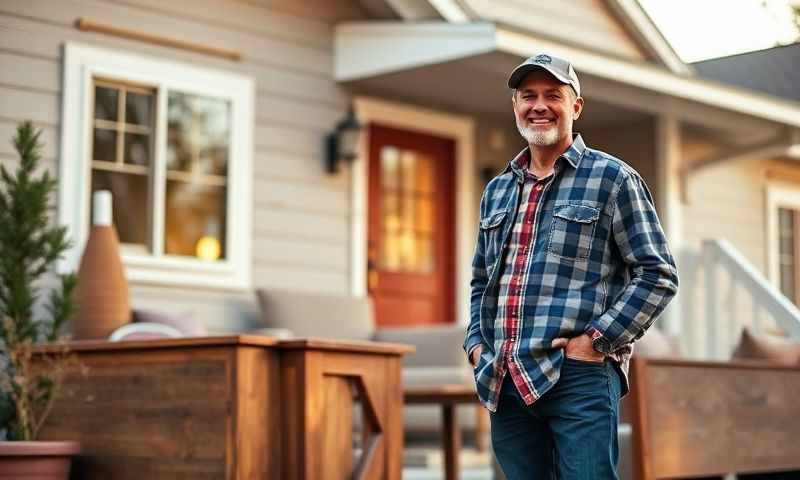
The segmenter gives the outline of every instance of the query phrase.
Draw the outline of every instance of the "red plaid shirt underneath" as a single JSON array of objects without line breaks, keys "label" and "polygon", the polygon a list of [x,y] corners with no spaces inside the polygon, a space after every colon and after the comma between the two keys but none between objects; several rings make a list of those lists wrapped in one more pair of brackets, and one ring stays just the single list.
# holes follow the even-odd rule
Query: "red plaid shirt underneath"
[{"label": "red plaid shirt underneath", "polygon": [[517,344],[522,336],[522,319],[524,315],[524,296],[531,253],[537,222],[537,206],[546,186],[552,178],[552,174],[539,180],[528,171],[529,155],[522,155],[519,159],[519,166],[526,171],[520,202],[508,248],[508,252],[500,281],[500,294],[498,298],[498,309],[501,313],[496,320],[495,331],[502,331],[504,339],[501,355],[500,370],[497,377],[496,389],[500,390],[506,371],[510,373],[513,381],[523,400],[528,404],[534,402],[540,395],[536,391],[532,380],[517,358]]}]

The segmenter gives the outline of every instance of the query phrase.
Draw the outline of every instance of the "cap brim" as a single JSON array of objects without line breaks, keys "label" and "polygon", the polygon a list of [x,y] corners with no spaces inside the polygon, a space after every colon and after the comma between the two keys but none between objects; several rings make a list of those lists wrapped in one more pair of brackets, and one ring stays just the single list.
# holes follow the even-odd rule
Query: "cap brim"
[{"label": "cap brim", "polygon": [[516,89],[522,81],[526,75],[537,69],[545,70],[553,76],[559,81],[564,84],[571,85],[570,80],[565,78],[552,68],[546,65],[534,64],[525,64],[517,67],[511,74],[508,80],[508,87],[512,89]]}]

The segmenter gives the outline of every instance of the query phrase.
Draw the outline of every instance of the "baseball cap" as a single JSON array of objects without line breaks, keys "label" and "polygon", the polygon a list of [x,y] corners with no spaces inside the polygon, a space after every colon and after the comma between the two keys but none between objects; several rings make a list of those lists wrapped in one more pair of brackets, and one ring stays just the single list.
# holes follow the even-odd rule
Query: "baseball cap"
[{"label": "baseball cap", "polygon": [[579,80],[572,65],[568,60],[549,54],[541,53],[527,59],[513,70],[508,80],[508,88],[516,89],[527,74],[537,69],[544,69],[554,76],[555,78],[563,83],[571,86],[578,96],[581,96]]}]

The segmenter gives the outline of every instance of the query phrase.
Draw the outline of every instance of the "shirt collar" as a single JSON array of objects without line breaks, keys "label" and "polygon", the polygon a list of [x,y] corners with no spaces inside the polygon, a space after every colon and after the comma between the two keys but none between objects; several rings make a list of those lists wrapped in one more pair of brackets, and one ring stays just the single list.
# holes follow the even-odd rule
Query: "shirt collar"
[{"label": "shirt collar", "polygon": [[[567,149],[559,158],[565,159],[567,163],[574,168],[578,168],[586,148],[586,146],[580,134],[573,134],[573,141]],[[520,181],[524,179],[527,168],[530,162],[531,156],[529,147],[525,147],[520,153],[516,155],[505,170],[506,172],[510,170],[517,176]],[[558,161],[556,167],[558,169]]]}]

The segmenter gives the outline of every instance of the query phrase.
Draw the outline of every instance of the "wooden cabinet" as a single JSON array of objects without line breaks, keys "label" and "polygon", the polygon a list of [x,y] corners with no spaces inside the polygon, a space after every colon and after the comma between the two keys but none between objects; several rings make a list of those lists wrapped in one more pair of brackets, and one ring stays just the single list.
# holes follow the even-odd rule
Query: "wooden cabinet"
[{"label": "wooden cabinet", "polygon": [[[82,479],[288,479],[342,479],[356,473],[355,478],[400,479],[402,451],[402,387],[400,377],[401,355],[412,351],[412,347],[364,342],[336,342],[312,339],[281,341],[264,336],[236,336],[111,343],[103,341],[70,342],[69,348],[90,371],[85,379],[71,366],[62,392],[42,433],[42,439],[80,440],[83,453],[74,466]],[[360,456],[352,457],[354,399],[359,398],[364,413]],[[42,352],[58,347],[45,347]]]}]

